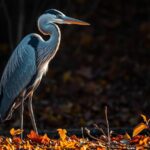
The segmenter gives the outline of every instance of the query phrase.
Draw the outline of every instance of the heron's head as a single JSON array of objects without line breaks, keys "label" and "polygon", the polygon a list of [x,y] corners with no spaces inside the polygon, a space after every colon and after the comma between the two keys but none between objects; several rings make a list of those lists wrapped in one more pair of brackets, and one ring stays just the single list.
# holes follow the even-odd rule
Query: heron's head
[{"label": "heron's head", "polygon": [[84,25],[91,25],[88,23],[83,21],[70,17],[67,16],[61,12],[55,9],[50,9],[46,11],[41,15],[41,20],[43,17],[43,21],[46,21],[44,22],[48,24],[50,23],[65,24],[69,24]]}]

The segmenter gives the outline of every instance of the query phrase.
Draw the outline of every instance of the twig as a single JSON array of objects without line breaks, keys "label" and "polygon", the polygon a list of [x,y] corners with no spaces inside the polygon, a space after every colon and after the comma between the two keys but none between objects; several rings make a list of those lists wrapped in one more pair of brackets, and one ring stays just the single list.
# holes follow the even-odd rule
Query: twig
[{"label": "twig", "polygon": [[91,138],[96,140],[99,141],[100,139],[95,137],[92,135],[91,134],[90,130],[87,128],[85,128],[85,130],[89,137],[91,137]]},{"label": "twig", "polygon": [[95,128],[102,132],[102,133],[106,138],[107,136],[102,128],[98,127],[98,125],[96,124],[94,124]]},{"label": "twig", "polygon": [[109,125],[108,116],[107,105],[105,108],[105,113],[106,121],[107,129],[108,143],[108,147],[110,148],[111,139],[110,138],[110,129]]},{"label": "twig", "polygon": [[8,11],[6,4],[4,0],[2,0],[1,3],[4,13],[4,15],[5,15],[8,27],[8,30],[9,42],[11,50],[13,50],[13,42],[12,38],[13,40],[12,31],[12,25],[10,17]]},{"label": "twig", "polygon": [[82,130],[84,130],[82,126],[81,128],[81,132],[83,140],[84,138],[84,131]]},{"label": "twig", "polygon": [[105,145],[106,145],[104,141],[100,139],[95,137],[92,135],[91,134],[90,130],[87,128],[85,128],[85,130],[87,133],[89,137],[97,141],[100,146],[105,147]]}]

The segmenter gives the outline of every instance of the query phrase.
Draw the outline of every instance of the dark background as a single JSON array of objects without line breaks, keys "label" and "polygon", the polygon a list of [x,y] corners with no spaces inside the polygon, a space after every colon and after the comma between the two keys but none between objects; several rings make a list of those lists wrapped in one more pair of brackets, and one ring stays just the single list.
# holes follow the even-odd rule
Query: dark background
[{"label": "dark background", "polygon": [[[0,75],[1,75],[9,57],[19,41],[27,34],[34,32],[39,33],[36,24],[38,16],[47,9],[56,8],[69,16],[78,18],[91,23],[91,26],[60,25],[62,35],[61,46],[56,56],[49,65],[49,70],[47,74],[43,79],[41,85],[35,93],[33,99],[35,114],[38,128],[41,130],[46,129],[50,130],[54,128],[69,128],[92,127],[94,123],[98,124],[105,123],[104,107],[108,106],[108,115],[110,126],[119,128],[135,126],[140,119],[140,114],[149,115],[150,103],[150,22],[150,0],[63,0],[57,0],[53,1],[47,0],[16,0],[11,1],[7,0],[0,0]],[[20,128],[20,121],[19,110],[17,110],[11,120],[0,126],[1,130],[8,130],[13,127]],[[25,105],[25,129],[32,129],[27,108]]]}]

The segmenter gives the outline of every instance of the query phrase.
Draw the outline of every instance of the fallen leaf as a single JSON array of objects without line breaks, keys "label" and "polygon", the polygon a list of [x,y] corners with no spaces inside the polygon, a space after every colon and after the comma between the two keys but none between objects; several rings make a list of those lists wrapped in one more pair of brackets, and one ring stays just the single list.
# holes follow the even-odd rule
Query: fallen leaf
[{"label": "fallen leaf", "polygon": [[145,123],[147,123],[147,119],[145,115],[141,114],[141,116],[143,119]]},{"label": "fallen leaf", "polygon": [[64,129],[57,129],[58,132],[61,139],[61,140],[65,140],[67,136],[66,133],[68,132]]},{"label": "fallen leaf", "polygon": [[149,128],[148,127],[146,124],[142,123],[138,124],[133,130],[133,137],[137,135],[145,129]]},{"label": "fallen leaf", "polygon": [[24,130],[19,129],[15,130],[13,127],[10,131],[10,134],[13,136],[21,134],[23,131]]},{"label": "fallen leaf", "polygon": [[14,136],[12,140],[13,142],[21,144],[20,143],[22,142],[21,138]]},{"label": "fallen leaf", "polygon": [[41,143],[47,145],[49,144],[50,140],[50,138],[46,135],[48,134],[44,134],[44,136],[41,136]]},{"label": "fallen leaf", "polygon": [[27,136],[30,140],[40,143],[41,141],[41,136],[38,135],[35,131],[31,130],[31,131]]},{"label": "fallen leaf", "polygon": [[124,136],[124,139],[129,140],[131,139],[130,135],[126,132]]}]

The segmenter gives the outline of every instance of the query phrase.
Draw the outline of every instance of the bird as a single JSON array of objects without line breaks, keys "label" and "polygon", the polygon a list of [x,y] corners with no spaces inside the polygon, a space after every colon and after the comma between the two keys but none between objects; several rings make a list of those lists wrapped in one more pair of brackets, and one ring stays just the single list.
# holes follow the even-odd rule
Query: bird
[{"label": "bird", "polygon": [[[27,35],[21,40],[12,53],[7,63],[1,78],[0,85],[0,122],[3,123],[6,121],[11,119],[14,111],[19,107],[21,108],[20,116],[21,118],[20,128],[23,129],[23,122],[24,104],[27,100],[28,104],[28,108],[31,121],[34,130],[38,135],[38,132],[32,105],[32,100],[33,94],[39,85],[43,76],[47,73],[49,64],[56,54],[59,48],[61,37],[61,33],[58,24],[65,24],[72,25],[70,24],[81,25],[90,25],[89,23],[70,17],[66,16],[65,14],[58,10],[54,9],[48,9],[41,14],[37,20],[37,25],[38,29],[42,35],[35,33],[31,33]],[[50,37],[46,40],[43,39],[43,36],[47,36],[46,35]]]}]

